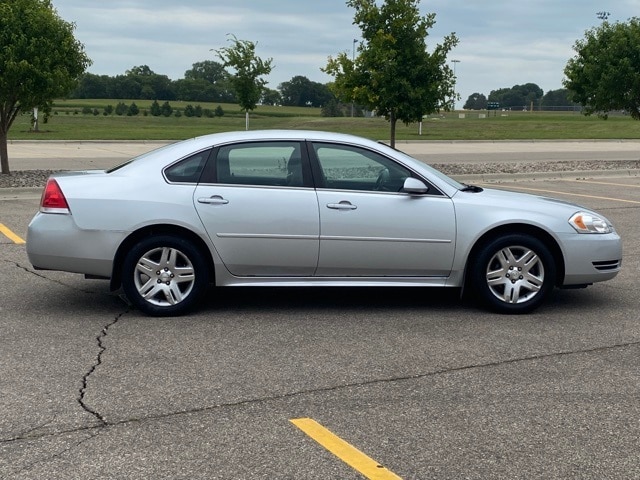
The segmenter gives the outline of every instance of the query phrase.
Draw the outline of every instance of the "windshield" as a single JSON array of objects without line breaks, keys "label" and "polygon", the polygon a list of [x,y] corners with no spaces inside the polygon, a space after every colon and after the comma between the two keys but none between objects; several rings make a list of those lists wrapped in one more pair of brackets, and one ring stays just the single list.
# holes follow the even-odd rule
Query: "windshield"
[{"label": "windshield", "polygon": [[412,160],[413,161],[419,161],[425,169],[426,169],[432,174],[456,189],[461,190],[465,188],[465,185],[460,183],[436,169],[425,163],[401,151],[396,150],[396,155],[400,155]]}]

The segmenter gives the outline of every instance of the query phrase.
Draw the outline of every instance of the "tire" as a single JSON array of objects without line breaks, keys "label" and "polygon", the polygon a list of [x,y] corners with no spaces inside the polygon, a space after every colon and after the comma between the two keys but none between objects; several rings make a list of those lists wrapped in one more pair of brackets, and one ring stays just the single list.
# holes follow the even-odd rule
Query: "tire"
[{"label": "tire", "polygon": [[516,314],[529,313],[541,305],[554,288],[556,276],[556,268],[554,259],[548,247],[540,240],[532,236],[524,234],[511,234],[493,239],[483,246],[472,261],[470,279],[472,283],[471,288],[484,305],[499,313]]},{"label": "tire", "polygon": [[206,290],[209,282],[208,266],[200,250],[187,240],[173,235],[148,236],[139,242],[127,253],[124,259],[122,274],[122,286],[126,295],[133,305],[144,313],[153,316],[176,316],[184,314],[196,305]]}]

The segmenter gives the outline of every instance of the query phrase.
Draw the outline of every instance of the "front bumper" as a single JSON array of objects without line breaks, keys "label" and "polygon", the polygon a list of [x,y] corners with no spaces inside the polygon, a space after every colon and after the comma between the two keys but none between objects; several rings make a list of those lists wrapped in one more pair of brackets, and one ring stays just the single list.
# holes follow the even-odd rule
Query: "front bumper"
[{"label": "front bumper", "polygon": [[617,233],[603,234],[579,234],[568,234],[561,237],[562,248],[565,260],[565,276],[561,286],[583,285],[613,279],[621,269],[622,259],[622,242],[620,237]]}]

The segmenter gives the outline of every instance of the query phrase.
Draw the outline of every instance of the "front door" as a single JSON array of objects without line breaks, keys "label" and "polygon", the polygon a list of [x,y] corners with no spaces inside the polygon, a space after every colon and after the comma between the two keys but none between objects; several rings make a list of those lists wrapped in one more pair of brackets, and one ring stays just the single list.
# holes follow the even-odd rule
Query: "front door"
[{"label": "front door", "polygon": [[312,146],[321,169],[322,187],[318,189],[321,231],[319,263],[316,276],[351,276],[368,277],[391,276],[417,276],[446,277],[450,274],[455,246],[455,215],[452,200],[435,190],[424,195],[410,195],[402,192],[404,181],[411,173],[407,168],[388,158],[365,149],[341,145],[317,143]]}]

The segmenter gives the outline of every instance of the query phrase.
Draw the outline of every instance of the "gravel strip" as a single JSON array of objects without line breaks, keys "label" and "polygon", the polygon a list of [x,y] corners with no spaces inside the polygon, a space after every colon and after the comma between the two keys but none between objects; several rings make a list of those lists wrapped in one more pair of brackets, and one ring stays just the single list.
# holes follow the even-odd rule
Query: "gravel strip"
[{"label": "gravel strip", "polygon": [[[631,170],[640,169],[640,160],[632,161],[564,161],[521,163],[488,163],[480,164],[474,163],[468,164],[464,163],[454,164],[432,164],[433,167],[448,175],[470,175],[532,173],[582,171]],[[0,188],[43,187],[48,176],[59,171],[53,170],[26,170],[24,171],[15,171],[7,175],[0,174]]]}]

